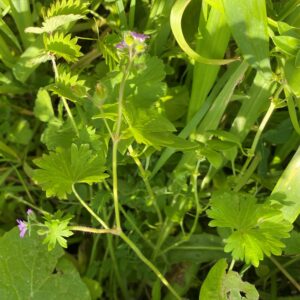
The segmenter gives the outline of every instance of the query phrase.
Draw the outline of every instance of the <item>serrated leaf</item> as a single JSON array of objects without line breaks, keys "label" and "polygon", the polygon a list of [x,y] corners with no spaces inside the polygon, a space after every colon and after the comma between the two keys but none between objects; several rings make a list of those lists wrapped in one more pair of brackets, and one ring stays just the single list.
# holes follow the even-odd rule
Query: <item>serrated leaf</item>
[{"label": "serrated leaf", "polygon": [[77,61],[79,57],[83,55],[80,51],[80,47],[77,43],[78,38],[71,38],[71,34],[65,35],[61,32],[57,32],[49,36],[48,35],[44,35],[44,41],[45,49],[49,52],[54,55],[58,58],[62,57],[63,58],[68,62],[73,62]]},{"label": "serrated leaf", "polygon": [[128,103],[126,110],[126,117],[129,124],[129,130],[132,134],[138,143],[144,143],[144,144],[158,148],[162,146],[185,150],[191,149],[195,149],[199,146],[197,144],[183,139],[171,133],[171,132],[176,130],[173,124],[166,118],[158,113],[154,108],[150,109],[142,108],[136,108],[135,106]]},{"label": "serrated leaf", "polygon": [[55,31],[60,27],[83,18],[85,16],[79,15],[70,14],[68,15],[60,15],[51,17],[47,19],[42,23],[42,27],[29,27],[25,29],[25,32],[28,33],[40,34],[45,33],[51,33]]},{"label": "serrated leaf", "polygon": [[77,135],[72,124],[70,120],[67,120],[64,122],[56,118],[52,118],[48,123],[46,128],[42,135],[41,140],[47,147],[48,151],[49,150],[55,151],[56,148],[61,148],[66,149],[70,148],[73,143],[77,145],[78,147],[83,144],[88,144],[90,147],[90,149],[105,157],[107,153],[108,149],[108,145],[104,140],[104,136],[97,135],[95,128],[91,127],[79,122],[77,123],[79,136]]},{"label": "serrated leaf", "polygon": [[135,106],[142,107],[149,107],[156,101],[166,94],[167,88],[166,84],[162,82],[166,74],[164,65],[161,59],[155,57],[145,56],[141,56],[138,60],[136,69],[133,73],[131,78],[129,78],[126,88],[129,97],[131,96],[130,100]]},{"label": "serrated leaf", "polygon": [[58,96],[63,97],[73,102],[81,103],[83,100],[87,95],[88,89],[85,85],[85,81],[84,80],[80,80],[78,75],[73,75],[70,71],[66,70],[63,66],[59,65],[58,68],[58,78],[57,78],[55,83],[51,84],[46,87],[48,89]]},{"label": "serrated leaf", "polygon": [[120,59],[117,53],[116,48],[116,44],[118,43],[120,39],[118,35],[116,34],[109,34],[102,38],[100,38],[98,44],[99,50],[102,54],[105,60],[105,62],[108,66],[110,71],[112,71],[116,66],[119,63]]},{"label": "serrated leaf", "polygon": [[240,260],[245,260],[246,263],[250,263],[257,267],[259,265],[259,261],[263,259],[264,254],[268,256],[272,254],[276,255],[280,255],[284,246],[280,239],[289,237],[289,232],[292,228],[291,224],[285,220],[279,207],[269,203],[261,204],[257,204],[255,196],[248,194],[229,192],[218,192],[213,195],[211,201],[211,208],[207,211],[207,215],[213,220],[208,224],[213,227],[220,227],[231,228],[233,231],[226,241],[225,252],[232,252],[233,259]]},{"label": "serrated leaf", "polygon": [[52,3],[48,9],[44,13],[44,17],[45,19],[53,16],[73,14],[84,15],[88,13],[88,3],[84,1],[78,0],[56,0],[56,1]]},{"label": "serrated leaf", "polygon": [[62,199],[66,198],[68,194],[72,192],[72,186],[76,183],[86,183],[90,184],[100,181],[109,176],[104,173],[104,159],[93,153],[90,149],[89,145],[85,144],[78,146],[73,143],[70,149],[57,149],[56,152],[51,152],[47,155],[45,154],[40,158],[34,160],[34,163],[40,168],[33,171],[33,179],[40,185],[45,192],[47,197],[56,196]]},{"label": "serrated leaf", "polygon": [[90,300],[89,290],[81,280],[77,271],[70,261],[63,257],[64,253],[61,248],[57,247],[49,253],[46,246],[42,244],[42,239],[32,230],[30,236],[26,235],[23,239],[19,238],[19,229],[15,228],[10,231],[0,238],[0,294],[2,299],[8,299],[13,300],[26,299],[39,300],[37,299],[49,300],[53,300],[55,290],[55,299],[60,300],[71,300],[75,299]]}]

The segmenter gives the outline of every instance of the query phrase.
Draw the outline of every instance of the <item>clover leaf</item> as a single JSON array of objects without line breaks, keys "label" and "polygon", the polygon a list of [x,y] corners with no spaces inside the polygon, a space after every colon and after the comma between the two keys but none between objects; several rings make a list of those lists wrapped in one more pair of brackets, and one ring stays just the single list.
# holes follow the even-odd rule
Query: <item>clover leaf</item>
[{"label": "clover leaf", "polygon": [[285,220],[278,205],[272,205],[269,203],[258,204],[256,198],[249,194],[229,192],[216,192],[211,199],[211,208],[207,211],[207,215],[213,220],[208,224],[213,227],[222,227],[231,228],[232,232],[226,240],[225,252],[232,252],[233,259],[240,260],[244,260],[248,264],[253,264],[256,268],[259,264],[259,261],[263,259],[264,255],[270,256],[271,254],[280,255],[284,246],[280,239],[289,238],[289,232],[292,228],[291,224]]},{"label": "clover leaf", "polygon": [[33,176],[34,181],[41,186],[46,193],[46,197],[56,196],[61,199],[65,199],[68,194],[72,192],[72,185],[76,183],[86,183],[90,184],[100,181],[109,176],[104,173],[104,159],[89,149],[89,145],[85,144],[79,146],[72,144],[70,149],[58,149],[54,152],[50,152],[48,155],[44,154],[41,158],[35,159],[34,162],[39,168],[34,171]]}]

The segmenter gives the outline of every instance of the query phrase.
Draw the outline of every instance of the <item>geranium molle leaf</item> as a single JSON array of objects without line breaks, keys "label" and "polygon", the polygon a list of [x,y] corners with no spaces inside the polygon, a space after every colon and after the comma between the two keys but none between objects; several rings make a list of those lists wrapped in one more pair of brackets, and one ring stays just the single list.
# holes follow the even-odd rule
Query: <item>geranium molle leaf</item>
[{"label": "geranium molle leaf", "polygon": [[280,255],[284,246],[280,239],[289,238],[289,232],[292,228],[291,224],[285,220],[279,206],[268,203],[258,204],[255,197],[249,194],[229,192],[218,192],[213,195],[211,199],[211,208],[207,211],[207,215],[213,220],[208,224],[213,227],[220,227],[231,228],[232,232],[226,240],[225,252],[231,252],[234,259],[239,260],[243,260],[248,264],[252,264],[257,267],[259,265],[259,261],[263,259],[264,255],[270,256],[271,254],[276,255]]},{"label": "geranium molle leaf", "polygon": [[39,184],[46,193],[46,197],[56,196],[62,199],[66,198],[68,194],[72,192],[72,185],[76,183],[86,183],[90,184],[100,181],[109,176],[104,173],[104,159],[90,150],[89,145],[86,144],[78,146],[73,143],[70,149],[58,149],[54,152],[50,152],[50,154],[45,154],[40,158],[34,160],[34,162],[39,168],[34,171],[33,178],[37,184]]}]

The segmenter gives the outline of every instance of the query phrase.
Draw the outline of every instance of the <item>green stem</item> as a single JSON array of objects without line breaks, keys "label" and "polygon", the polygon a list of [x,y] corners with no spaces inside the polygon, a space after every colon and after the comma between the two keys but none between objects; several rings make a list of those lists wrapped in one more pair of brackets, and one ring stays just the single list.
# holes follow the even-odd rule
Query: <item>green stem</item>
[{"label": "green stem", "polygon": [[147,259],[133,242],[122,232],[121,231],[120,236],[123,240],[135,253],[156,275],[161,281],[169,290],[174,296],[175,298],[180,300],[181,298],[167,280],[163,275],[158,269],[155,265],[153,265],[151,261]]},{"label": "green stem", "polygon": [[83,226],[70,226],[69,229],[74,231],[78,231],[90,233],[101,234],[108,234],[119,235],[120,232],[118,230],[114,229],[100,229],[94,228]]},{"label": "green stem", "polygon": [[143,240],[147,245],[153,249],[155,248],[155,247],[150,240],[145,237],[138,227],[134,222],[132,219],[121,206],[120,209],[122,213],[128,222],[136,232]]},{"label": "green stem", "polygon": [[165,240],[168,236],[173,226],[173,222],[167,217],[165,220],[164,224],[161,229],[160,232],[160,234],[154,250],[152,255],[151,258],[153,261],[157,258],[159,251]]},{"label": "green stem", "polygon": [[112,262],[116,278],[119,286],[120,286],[124,299],[129,299],[128,294],[124,280],[121,275],[119,269],[119,268],[116,257],[114,251],[112,240],[112,236],[110,235],[107,236],[107,237],[109,252]]},{"label": "green stem", "polygon": [[48,214],[48,212],[42,209],[27,201],[10,193],[5,197],[8,197],[9,195],[9,197],[14,199],[21,203],[22,203],[30,207],[44,215]]},{"label": "green stem", "polygon": [[242,173],[237,182],[233,190],[236,192],[237,192],[247,183],[249,179],[252,175],[256,169],[261,160],[261,155],[259,152],[254,158],[251,163],[247,170]]},{"label": "green stem", "polygon": [[137,156],[131,145],[128,148],[129,153],[131,157],[132,157],[138,168],[140,172],[140,174],[143,180],[147,191],[150,197],[151,203],[153,203],[155,209],[158,217],[159,223],[162,224],[163,222],[162,215],[158,205],[156,201],[156,198],[152,189],[145,170],[141,162]]},{"label": "green stem", "polygon": [[229,271],[232,271],[235,263],[235,261],[236,260],[232,259],[229,269]]},{"label": "green stem", "polygon": [[109,229],[109,228],[103,220],[89,207],[79,195],[76,190],[74,185],[72,185],[72,190],[75,196],[84,208],[99,222],[105,229]]},{"label": "green stem", "polygon": [[[62,101],[69,118],[70,118],[72,125],[75,131],[77,136],[79,136],[79,132],[75,121],[69,106],[65,98],[63,97],[61,97]],[[55,77],[55,81],[57,81],[59,79],[59,75],[57,67],[55,60],[55,58],[52,54],[51,57],[52,65]]]},{"label": "green stem", "polygon": [[241,171],[241,175],[244,173],[251,161],[255,152],[257,145],[264,129],[271,116],[274,111],[276,107],[275,103],[272,100],[270,104],[270,105],[257,131],[250,150],[249,152],[249,156],[246,161]]},{"label": "green stem", "polygon": [[189,234],[188,233],[188,238],[190,238],[196,229],[199,217],[201,211],[201,207],[199,201],[198,191],[197,184],[199,174],[198,171],[200,164],[200,162],[202,161],[198,160],[196,165],[195,170],[192,176],[193,178],[193,187],[194,197],[196,209],[196,214],[192,228]]},{"label": "green stem", "polygon": [[281,272],[294,286],[300,293],[300,285],[292,276],[275,258],[271,257],[269,257],[269,258],[273,263]]},{"label": "green stem", "polygon": [[122,121],[122,117],[123,101],[126,81],[129,75],[132,64],[133,58],[130,52],[129,55],[129,61],[127,67],[124,72],[120,85],[118,99],[118,114],[116,124],[116,129],[113,135],[112,164],[113,186],[113,194],[115,214],[116,225],[117,229],[121,229],[120,213],[119,209],[118,186],[118,182],[117,161],[118,145],[120,138],[120,133]]},{"label": "green stem", "polygon": [[28,189],[27,185],[24,180],[20,173],[16,167],[12,165],[12,167],[16,173],[18,178],[19,178],[20,181],[28,197],[32,204],[33,202],[34,204],[34,200],[30,193],[29,189]]}]

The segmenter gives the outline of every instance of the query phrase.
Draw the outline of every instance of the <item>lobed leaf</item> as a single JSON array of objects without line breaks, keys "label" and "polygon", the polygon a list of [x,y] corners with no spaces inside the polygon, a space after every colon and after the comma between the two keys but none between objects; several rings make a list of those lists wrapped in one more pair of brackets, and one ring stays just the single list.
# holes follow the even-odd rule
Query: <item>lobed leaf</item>
[{"label": "lobed leaf", "polygon": [[41,186],[46,193],[46,197],[56,196],[61,199],[67,198],[65,197],[72,192],[72,186],[76,183],[86,183],[90,184],[100,181],[109,176],[104,173],[104,159],[95,154],[89,149],[89,145],[84,144],[79,147],[73,143],[70,149],[58,149],[54,152],[50,152],[48,155],[44,154],[41,158],[35,159],[34,162],[39,168],[39,169],[34,170],[33,177],[34,181]]},{"label": "lobed leaf", "polygon": [[240,260],[244,260],[248,264],[250,263],[257,267],[264,254],[268,256],[272,254],[276,255],[280,255],[284,246],[280,239],[289,237],[289,232],[292,228],[291,224],[285,220],[283,215],[278,206],[270,205],[270,203],[258,204],[255,197],[249,194],[229,192],[218,192],[213,195],[211,201],[211,208],[207,211],[207,215],[213,220],[208,224],[213,227],[220,227],[231,228],[233,231],[226,240],[225,252],[232,252],[233,259]]},{"label": "lobed leaf", "polygon": [[52,3],[48,9],[42,11],[45,19],[55,16],[62,15],[67,15],[71,14],[78,15],[84,15],[88,13],[88,3],[84,1],[78,0],[56,0],[56,1]]},{"label": "lobed leaf", "polygon": [[84,16],[80,15],[68,14],[70,15],[60,15],[51,17],[47,19],[42,23],[42,27],[27,27],[25,30],[26,33],[42,34],[43,33],[51,33],[55,31],[62,26],[69,24],[71,22],[73,22],[83,18],[83,17]]},{"label": "lobed leaf", "polygon": [[77,61],[79,57],[83,55],[80,51],[80,47],[77,43],[78,38],[71,38],[71,34],[65,35],[63,33],[57,32],[49,36],[48,35],[44,35],[44,41],[45,49],[52,54],[59,58],[61,57],[63,58],[68,62],[73,62]]}]

